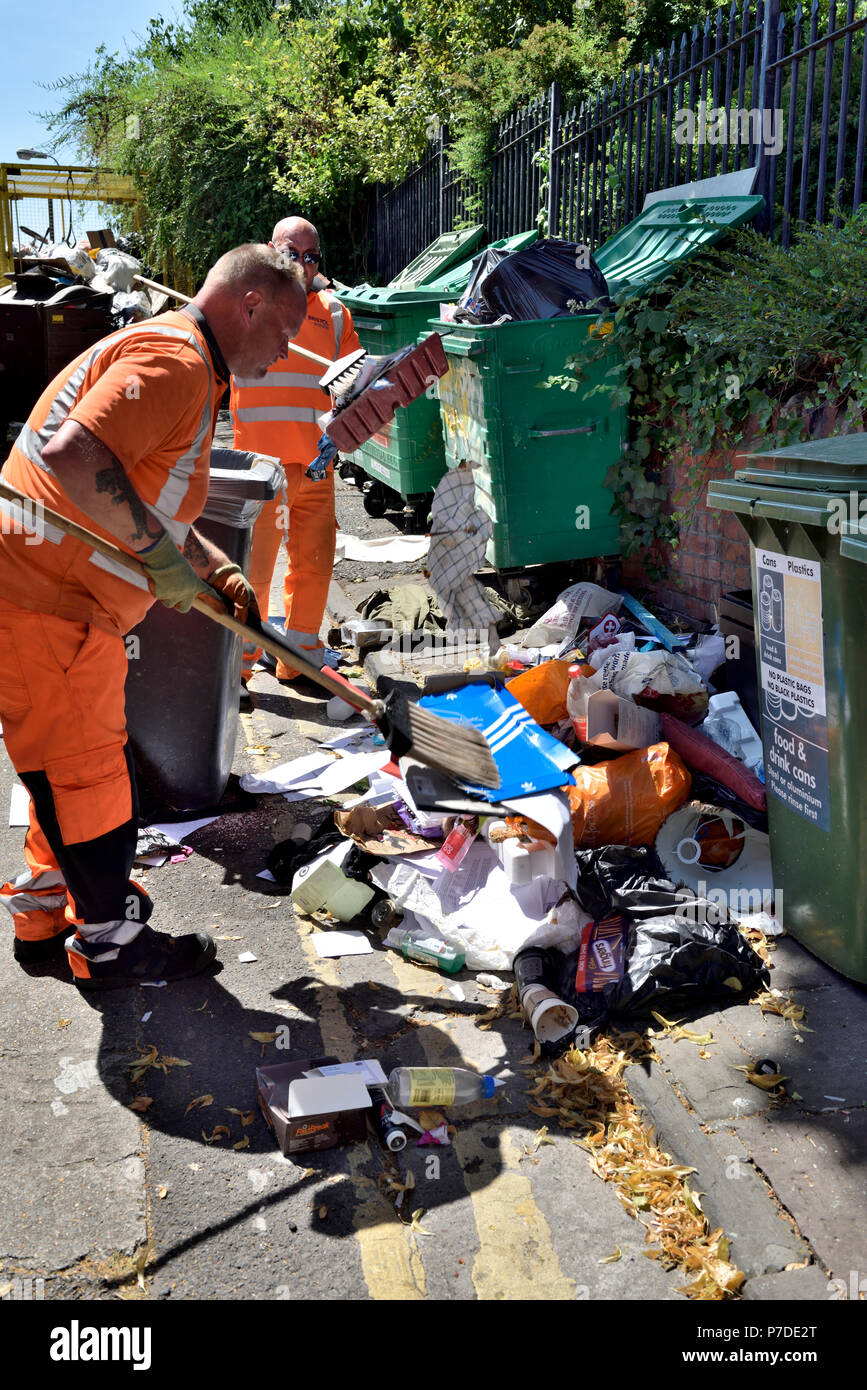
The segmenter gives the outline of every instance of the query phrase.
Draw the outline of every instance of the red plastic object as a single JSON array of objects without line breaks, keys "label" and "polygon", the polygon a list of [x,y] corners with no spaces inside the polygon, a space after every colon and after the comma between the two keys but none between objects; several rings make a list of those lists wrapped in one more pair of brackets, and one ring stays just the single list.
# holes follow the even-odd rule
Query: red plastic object
[{"label": "red plastic object", "polygon": [[446,374],[450,367],[439,334],[433,333],[421,342],[387,373],[388,385],[378,389],[368,388],[334,417],[326,432],[341,453],[352,453],[393,419],[398,407],[407,405],[422,395],[433,382]]},{"label": "red plastic object", "polygon": [[754,773],[700,730],[685,724],[674,716],[662,712],[660,717],[663,736],[681,757],[688,767],[704,773],[730,789],[749,806],[760,811],[766,811],[766,789]]}]

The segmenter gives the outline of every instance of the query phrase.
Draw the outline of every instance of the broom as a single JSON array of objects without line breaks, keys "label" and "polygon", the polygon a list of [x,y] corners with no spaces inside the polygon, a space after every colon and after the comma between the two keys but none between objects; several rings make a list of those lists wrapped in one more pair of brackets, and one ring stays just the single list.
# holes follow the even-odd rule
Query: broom
[{"label": "broom", "polygon": [[[339,395],[349,390],[357,377],[367,354],[364,349],[358,349],[333,362],[318,354],[290,343],[287,345],[288,351],[326,367],[326,371],[317,383],[322,389]],[[186,303],[193,303],[192,298],[158,283],[139,275],[134,275],[133,279],[150,288],[172,296]]]},{"label": "broom", "polygon": [[[191,606],[206,617],[270,652],[278,659],[291,658],[292,666],[334,696],[338,696],[377,725],[395,758],[409,754],[418,761],[470,784],[498,788],[501,779],[486,739],[478,730],[441,718],[409,701],[403,693],[393,688],[384,700],[372,698],[341,677],[313,666],[297,648],[258,618],[243,625],[227,612],[216,612],[204,598],[197,597]],[[135,573],[147,578],[146,566],[125,551],[39,503],[44,520]],[[27,506],[21,517],[13,517],[26,529],[38,533],[38,527],[25,521],[35,501],[0,479],[0,497]]]}]

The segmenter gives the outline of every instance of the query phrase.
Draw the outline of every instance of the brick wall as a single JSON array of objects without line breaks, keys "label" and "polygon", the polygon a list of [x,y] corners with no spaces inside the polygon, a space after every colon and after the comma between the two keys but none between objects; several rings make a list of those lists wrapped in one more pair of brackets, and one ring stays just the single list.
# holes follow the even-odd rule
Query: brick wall
[{"label": "brick wall", "polygon": [[[692,480],[688,475],[692,461],[682,454],[676,455],[665,469],[663,480],[668,489],[673,509],[690,513],[681,528],[679,546],[671,553],[669,574],[663,581],[650,582],[640,560],[629,558],[623,564],[624,587],[646,591],[651,608],[654,600],[691,620],[713,624],[720,595],[731,590],[750,588],[749,542],[734,513],[706,508],[705,501],[708,482],[731,476],[744,465],[738,456],[749,451],[749,445],[727,453],[714,454],[692,466]],[[700,468],[700,483],[695,480],[696,467]]]}]

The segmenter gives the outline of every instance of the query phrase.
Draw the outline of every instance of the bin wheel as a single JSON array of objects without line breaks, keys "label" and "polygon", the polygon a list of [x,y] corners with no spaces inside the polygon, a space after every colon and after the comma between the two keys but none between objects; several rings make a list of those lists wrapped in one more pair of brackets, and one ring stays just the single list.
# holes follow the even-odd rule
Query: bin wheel
[{"label": "bin wheel", "polygon": [[364,494],[363,503],[365,513],[374,518],[380,518],[386,515],[387,507],[387,500],[384,489],[379,484],[375,484]]}]

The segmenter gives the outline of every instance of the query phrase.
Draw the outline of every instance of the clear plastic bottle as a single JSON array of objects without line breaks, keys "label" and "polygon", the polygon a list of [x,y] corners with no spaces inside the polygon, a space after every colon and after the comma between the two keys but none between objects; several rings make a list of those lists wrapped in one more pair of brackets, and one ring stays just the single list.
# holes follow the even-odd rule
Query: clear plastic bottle
[{"label": "clear plastic bottle", "polygon": [[454,974],[460,971],[465,963],[465,953],[436,937],[428,937],[394,926],[383,940],[385,945],[401,952],[405,958],[421,964],[433,965],[445,973]]},{"label": "clear plastic bottle", "polygon": [[460,1068],[406,1068],[398,1067],[389,1074],[388,1093],[394,1107],[447,1106],[455,1104],[468,1104],[481,1099],[488,1099],[494,1096],[497,1087],[504,1086],[505,1082],[488,1075],[479,1075]]},{"label": "clear plastic bottle", "polygon": [[587,704],[589,696],[593,689],[589,681],[582,673],[580,663],[569,667],[570,682],[567,691],[567,710],[576,734],[579,740],[586,743],[587,733]]}]

